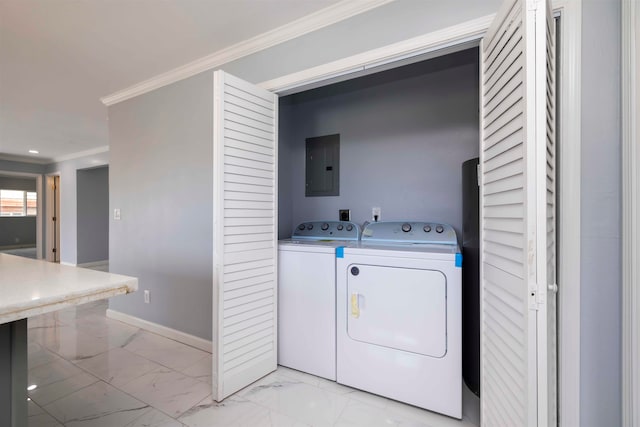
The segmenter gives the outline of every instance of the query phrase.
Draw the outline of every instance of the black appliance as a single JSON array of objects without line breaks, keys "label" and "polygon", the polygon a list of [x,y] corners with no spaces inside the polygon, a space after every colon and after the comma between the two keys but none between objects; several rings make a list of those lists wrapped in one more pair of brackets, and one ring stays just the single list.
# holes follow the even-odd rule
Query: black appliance
[{"label": "black appliance", "polygon": [[462,370],[465,383],[474,394],[480,397],[480,283],[479,272],[480,268],[479,239],[479,198],[478,171],[479,159],[475,158],[464,162],[462,166],[462,192],[463,196],[462,205],[463,216],[462,229],[462,251],[463,255],[462,276]]}]

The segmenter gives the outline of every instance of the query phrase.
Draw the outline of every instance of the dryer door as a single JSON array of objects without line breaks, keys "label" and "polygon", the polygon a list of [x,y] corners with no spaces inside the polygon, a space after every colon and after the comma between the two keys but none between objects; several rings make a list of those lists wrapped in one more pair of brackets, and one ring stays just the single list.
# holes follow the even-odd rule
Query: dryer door
[{"label": "dryer door", "polygon": [[446,336],[447,332],[446,315],[446,277],[442,272],[433,270],[352,264],[348,268],[347,288],[349,301],[347,320],[347,332],[349,337],[354,340],[405,351],[440,358],[446,354]]}]

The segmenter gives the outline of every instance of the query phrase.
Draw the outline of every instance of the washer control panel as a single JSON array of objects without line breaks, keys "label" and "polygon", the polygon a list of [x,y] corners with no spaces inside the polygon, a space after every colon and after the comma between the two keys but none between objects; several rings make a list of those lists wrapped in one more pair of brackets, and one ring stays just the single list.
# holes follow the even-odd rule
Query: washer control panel
[{"label": "washer control panel", "polygon": [[390,222],[376,222],[367,224],[362,233],[362,242],[375,243],[392,243],[415,244],[439,244],[458,245],[456,233],[451,225],[441,223],[421,222]]},{"label": "washer control panel", "polygon": [[312,221],[299,224],[293,231],[292,239],[323,240],[335,240],[356,241],[360,239],[360,227],[355,223],[347,221]]}]

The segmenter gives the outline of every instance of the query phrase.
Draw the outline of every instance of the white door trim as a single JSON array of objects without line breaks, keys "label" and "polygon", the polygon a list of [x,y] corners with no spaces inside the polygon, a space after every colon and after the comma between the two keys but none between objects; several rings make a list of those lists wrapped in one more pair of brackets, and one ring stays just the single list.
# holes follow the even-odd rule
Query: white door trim
[{"label": "white door trim", "polygon": [[[559,135],[558,236],[558,284],[560,289],[558,294],[559,394],[559,425],[564,426],[575,426],[580,424],[580,306],[574,302],[580,301],[580,226],[581,148],[580,144],[581,124],[581,28],[582,10],[579,0],[553,1],[554,12],[561,18],[560,47],[558,69],[560,84],[558,117],[562,124]],[[417,37],[260,83],[261,87],[283,95],[321,86],[371,72],[372,68],[408,60],[427,54],[432,56],[440,50],[454,49],[462,44],[478,43],[489,27],[495,15],[489,15]]]},{"label": "white door trim", "polygon": [[477,45],[495,16],[492,14],[396,43],[317,66],[260,83],[259,86],[276,93],[281,96],[330,84],[340,78],[347,79],[378,71],[372,69],[396,62],[420,57],[437,52],[436,56],[442,55],[439,51],[470,43]]},{"label": "white door trim", "polygon": [[560,131],[558,135],[558,249],[558,263],[557,278],[559,287],[558,298],[558,368],[559,372],[558,385],[558,418],[560,426],[581,426],[580,413],[581,381],[580,383],[581,361],[580,355],[581,311],[579,302],[581,297],[581,152],[581,84],[582,8],[580,0],[568,0],[553,3],[556,11],[560,11],[561,24],[559,38],[560,49],[559,53],[558,70],[559,82],[557,119],[560,124]]},{"label": "white door trim", "polygon": [[43,198],[43,178],[41,174],[20,172],[0,171],[1,174],[7,176],[13,176],[20,177],[35,178],[36,180],[37,203],[36,224],[36,253],[37,259],[42,259],[42,246],[43,238],[42,234],[43,230],[43,218],[42,214],[43,212],[42,206]]},{"label": "white door trim", "polygon": [[622,369],[623,426],[628,427],[640,426],[640,286],[640,270],[638,264],[640,253],[640,174],[637,169],[640,162],[640,143],[637,122],[640,117],[637,103],[640,96],[637,74],[640,70],[640,14],[636,0],[624,0],[622,4],[622,74],[621,78],[622,88],[622,188],[623,220],[622,224],[623,278],[623,321],[622,330],[623,336]]},{"label": "white door trim", "polygon": [[[46,241],[46,247],[45,260],[52,262],[56,262],[52,255],[52,250],[55,244],[54,235],[55,225],[51,218],[55,214],[53,210],[54,208],[53,191],[48,182],[56,176],[60,177],[60,172],[53,172],[45,175],[44,186],[44,191],[46,196],[45,219],[47,236]],[[57,246],[58,253],[60,253],[59,243]],[[59,241],[59,234],[58,236],[58,243]],[[59,218],[57,218],[58,222]]]}]

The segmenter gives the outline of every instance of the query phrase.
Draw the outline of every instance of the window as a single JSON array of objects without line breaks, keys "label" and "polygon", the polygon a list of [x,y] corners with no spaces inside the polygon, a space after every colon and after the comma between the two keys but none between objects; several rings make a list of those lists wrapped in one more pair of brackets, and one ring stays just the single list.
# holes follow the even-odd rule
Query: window
[{"label": "window", "polygon": [[0,216],[4,217],[11,216],[37,216],[37,193],[17,190],[8,190],[0,189]]}]

